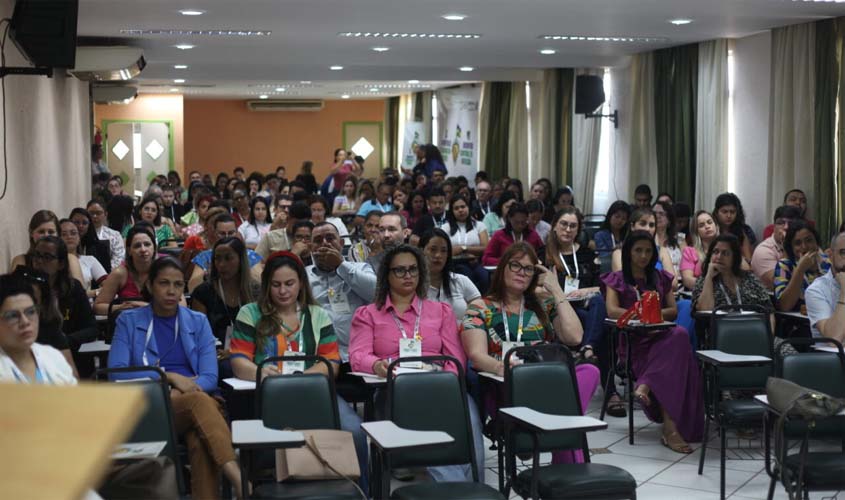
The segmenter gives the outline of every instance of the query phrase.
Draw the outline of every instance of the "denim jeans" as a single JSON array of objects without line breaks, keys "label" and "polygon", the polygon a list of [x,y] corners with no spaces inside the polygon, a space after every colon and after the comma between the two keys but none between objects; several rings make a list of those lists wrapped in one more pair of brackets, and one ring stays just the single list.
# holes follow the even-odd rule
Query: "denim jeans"
[{"label": "denim jeans", "polygon": [[586,308],[584,302],[579,303],[574,309],[583,327],[584,333],[581,345],[588,345],[592,346],[595,352],[602,345],[604,337],[604,321],[607,316],[606,307],[604,299],[601,295],[596,295],[590,298]]},{"label": "denim jeans", "polygon": [[352,433],[361,472],[359,484],[364,491],[368,493],[368,450],[367,437],[361,427],[362,420],[350,405],[341,397],[337,395],[337,402],[341,429]]}]

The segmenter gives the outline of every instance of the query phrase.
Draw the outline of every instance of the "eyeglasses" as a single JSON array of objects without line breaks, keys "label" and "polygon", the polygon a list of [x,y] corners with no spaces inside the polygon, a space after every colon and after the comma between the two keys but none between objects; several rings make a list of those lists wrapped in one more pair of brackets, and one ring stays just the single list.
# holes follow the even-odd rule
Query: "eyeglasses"
[{"label": "eyeglasses", "polygon": [[14,310],[3,312],[0,318],[7,326],[14,327],[19,325],[24,316],[30,321],[34,320],[38,314],[38,307],[33,305],[22,310]]},{"label": "eyeglasses", "polygon": [[419,270],[418,266],[414,265],[412,266],[399,266],[390,268],[390,270],[396,278],[402,278],[406,276],[415,277],[419,276]]},{"label": "eyeglasses", "polygon": [[577,230],[579,225],[578,223],[573,223],[559,222],[558,225],[561,229]]},{"label": "eyeglasses", "polygon": [[29,255],[34,259],[40,260],[46,262],[50,262],[58,259],[58,256],[54,255],[55,254],[37,252],[33,252]]},{"label": "eyeglasses", "polygon": [[298,235],[294,235],[293,239],[296,241],[302,242],[306,242],[306,243],[310,241],[310,235],[304,234],[300,234]]},{"label": "eyeglasses", "polygon": [[535,265],[528,265],[524,266],[516,261],[509,261],[508,266],[509,270],[515,273],[522,273],[528,276],[533,276],[535,272]]}]

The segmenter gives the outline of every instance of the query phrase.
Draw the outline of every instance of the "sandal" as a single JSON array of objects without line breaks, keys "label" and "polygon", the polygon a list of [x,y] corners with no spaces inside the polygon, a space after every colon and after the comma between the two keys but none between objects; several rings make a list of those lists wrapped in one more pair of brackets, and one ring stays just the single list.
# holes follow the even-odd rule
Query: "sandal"
[{"label": "sandal", "polygon": [[598,367],[598,359],[595,354],[593,348],[589,345],[585,345],[577,352],[575,357],[576,361],[575,362],[576,366],[582,364],[590,364]]},{"label": "sandal", "polygon": [[686,443],[677,431],[667,435],[662,435],[661,440],[663,445],[675,452],[683,454],[691,454],[693,450],[688,443]]},{"label": "sandal", "polygon": [[606,412],[606,414],[615,417],[621,418],[627,416],[626,403],[615,393],[608,401]]}]

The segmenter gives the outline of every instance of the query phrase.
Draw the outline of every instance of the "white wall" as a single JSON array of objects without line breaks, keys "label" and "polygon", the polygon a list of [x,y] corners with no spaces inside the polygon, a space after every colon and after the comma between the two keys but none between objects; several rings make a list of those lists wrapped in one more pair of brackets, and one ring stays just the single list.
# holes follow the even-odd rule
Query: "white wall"
[{"label": "white wall", "polygon": [[[74,78],[62,76],[51,78],[40,76],[7,76],[5,80],[6,92],[6,124],[0,116],[0,130],[5,126],[8,164],[8,188],[5,196],[0,202],[0,271],[5,269],[13,256],[23,252],[28,248],[27,226],[31,215],[39,209],[52,209],[60,218],[68,216],[71,208],[84,205],[90,195],[90,135],[88,85]],[[28,65],[10,40],[6,45],[6,59],[9,66]],[[13,0],[0,0],[0,17],[11,17]],[[2,141],[0,141],[0,192],[5,176],[2,166]]]},{"label": "white wall", "polygon": [[734,52],[735,62],[734,101],[735,133],[735,191],[742,201],[748,224],[761,236],[762,228],[772,220],[767,205],[767,167],[769,159],[769,126],[771,75],[771,33],[767,32],[736,40]]}]

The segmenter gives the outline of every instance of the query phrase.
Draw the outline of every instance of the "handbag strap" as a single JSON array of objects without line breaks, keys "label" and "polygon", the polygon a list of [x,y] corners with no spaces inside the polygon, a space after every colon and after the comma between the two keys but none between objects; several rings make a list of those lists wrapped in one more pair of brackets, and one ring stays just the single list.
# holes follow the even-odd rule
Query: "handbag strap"
[{"label": "handbag strap", "polygon": [[324,458],[315,444],[313,436],[308,436],[305,441],[305,445],[310,452],[314,455],[321,464],[336,474],[352,484],[364,500],[368,500],[368,497],[358,484],[358,483],[346,475],[337,470]]}]

